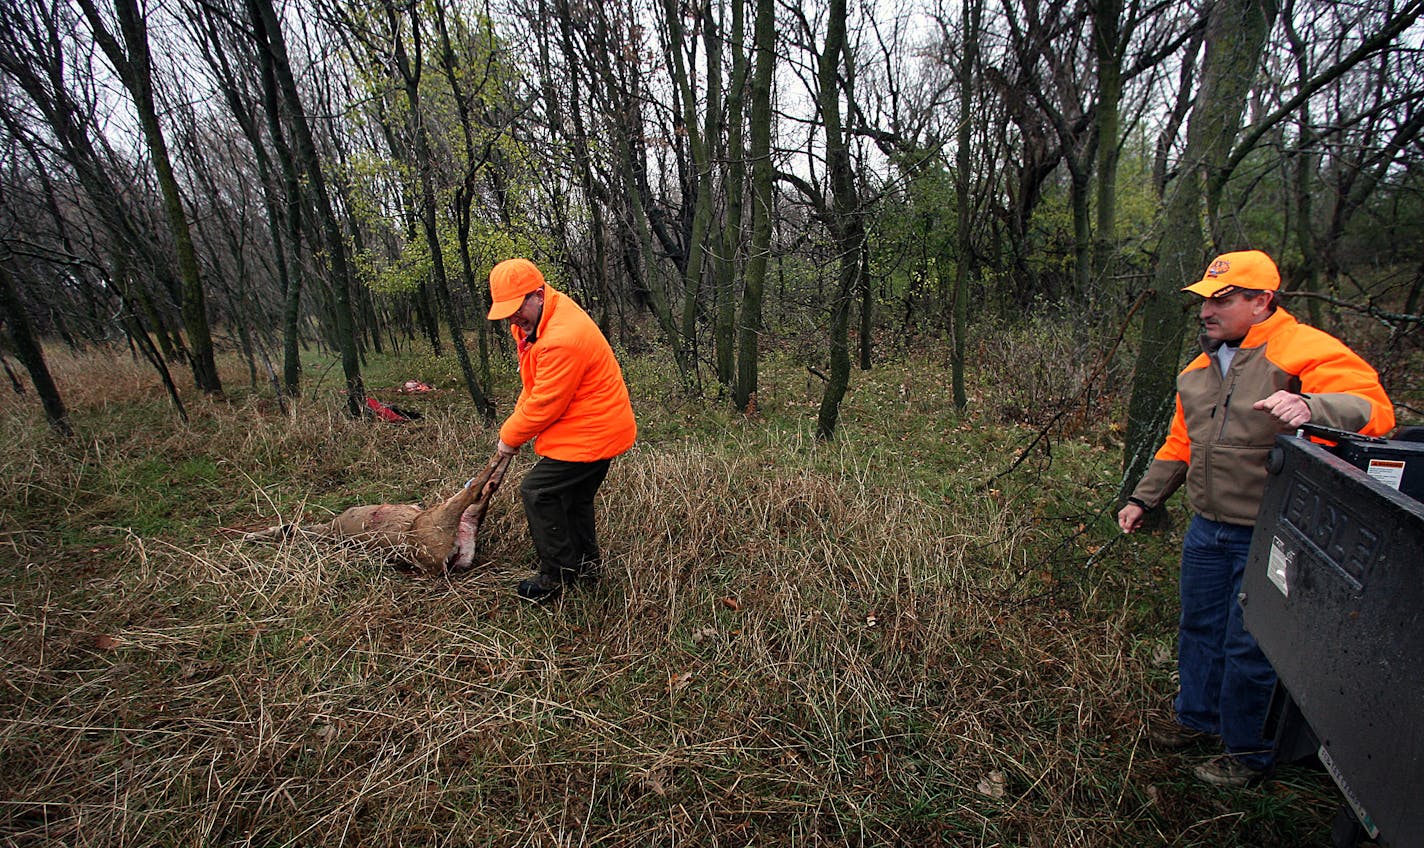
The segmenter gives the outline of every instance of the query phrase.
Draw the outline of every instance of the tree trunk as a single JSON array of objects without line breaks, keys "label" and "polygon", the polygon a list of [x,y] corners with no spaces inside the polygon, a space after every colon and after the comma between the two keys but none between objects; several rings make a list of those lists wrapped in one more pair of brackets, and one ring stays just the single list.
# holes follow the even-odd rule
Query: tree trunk
[{"label": "tree trunk", "polygon": [[1092,277],[1093,238],[1089,205],[1091,176],[1089,157],[1071,149],[1064,156],[1070,172],[1070,202],[1074,235],[1073,244],[1074,266],[1072,281],[1072,291],[1066,295],[1069,302],[1080,302],[1082,297],[1088,292]]},{"label": "tree trunk", "polygon": [[858,330],[859,341],[858,348],[858,368],[863,371],[871,371],[872,365],[874,314],[874,302],[870,263],[870,253],[868,247],[862,251],[857,273],[856,287],[860,306],[860,322]]},{"label": "tree trunk", "polygon": [[1139,355],[1132,385],[1124,450],[1120,497],[1125,497],[1144,473],[1169,423],[1173,408],[1174,389],[1185,328],[1183,317],[1185,303],[1179,289],[1198,278],[1207,259],[1202,228],[1204,185],[1211,172],[1225,163],[1241,125],[1243,110],[1275,8],[1271,0],[1223,0],[1211,8],[1207,29],[1201,86],[1189,119],[1187,144],[1182,168],[1168,195],[1162,217],[1162,237],[1158,248],[1153,290],[1145,305]]},{"label": "tree trunk", "polygon": [[952,319],[953,346],[951,360],[952,389],[955,407],[961,412],[967,410],[967,390],[965,382],[965,366],[970,263],[972,255],[970,177],[972,154],[970,129],[973,111],[973,64],[978,52],[979,34],[983,4],[982,0],[962,0],[962,14],[965,30],[965,48],[961,56],[957,74],[960,93],[960,117],[957,130],[956,178],[957,231],[956,236],[957,258]]},{"label": "tree trunk", "polygon": [[[1288,159],[1294,179],[1290,181],[1294,196],[1294,235],[1297,247],[1301,253],[1302,266],[1294,276],[1295,288],[1312,294],[1319,291],[1320,269],[1321,259],[1313,230],[1314,211],[1313,206],[1314,178],[1319,156],[1313,149],[1316,141],[1311,118],[1310,101],[1302,103],[1298,122],[1298,140],[1296,152]],[[1310,76],[1310,53],[1304,40],[1295,29],[1291,3],[1282,16],[1286,37],[1294,59],[1298,78],[1303,85]],[[1307,304],[1311,325],[1320,326],[1322,315],[1322,302],[1312,297]]]},{"label": "tree trunk", "polygon": [[[221,38],[222,26],[209,7],[200,7],[206,12],[193,23],[204,38],[200,44],[238,126],[251,149],[262,184],[261,189],[272,248],[274,266],[283,300],[284,386],[273,381],[276,392],[296,396],[300,390],[300,362],[297,335],[301,289],[300,246],[300,195],[295,168],[281,131],[274,80],[269,61],[258,61],[264,111],[274,147],[278,152],[281,186],[287,187],[285,192],[279,192],[279,182],[255,117],[255,95],[240,84],[227,46]],[[287,198],[287,214],[283,214],[281,196]],[[270,338],[262,343],[264,361]],[[250,55],[243,51],[236,60],[241,61]]]},{"label": "tree trunk", "polygon": [[817,438],[827,440],[834,436],[840,405],[848,388],[850,373],[848,330],[852,294],[865,247],[863,218],[859,206],[850,151],[840,112],[838,76],[846,39],[846,0],[830,0],[825,45],[818,66],[819,108],[826,137],[828,178],[833,192],[829,225],[837,252],[837,284],[831,303],[829,376],[818,413]]},{"label": "tree trunk", "polygon": [[246,0],[260,50],[268,51],[285,106],[288,122],[296,143],[297,159],[312,189],[318,218],[324,234],[325,247],[331,263],[333,300],[333,327],[346,381],[348,414],[359,418],[365,409],[365,397],[350,297],[352,282],[346,251],[345,241],[330,201],[323,170],[302,102],[292,72],[279,20],[271,0]]},{"label": "tree trunk", "polygon": [[113,0],[123,42],[122,47],[108,30],[93,0],[78,0],[93,29],[96,40],[118,73],[134,102],[143,135],[151,156],[164,204],[164,211],[173,237],[181,283],[181,306],[195,385],[205,393],[218,395],[223,391],[216,367],[199,266],[187,217],[163,132],[158,119],[154,96],[146,23],[138,8],[136,0]]},{"label": "tree trunk", "polygon": [[50,428],[60,436],[69,437],[73,433],[66,408],[46,364],[42,348],[8,271],[0,263],[0,313],[4,317],[17,359],[24,365],[39,396]]},{"label": "tree trunk", "polygon": [[386,9],[393,37],[395,66],[402,79],[412,126],[417,171],[421,194],[421,221],[432,264],[432,278],[440,308],[445,314],[452,344],[471,398],[477,410],[486,423],[494,423],[494,405],[483,392],[473,368],[463,337],[463,316],[450,294],[442,247],[439,240],[437,217],[437,205],[433,175],[434,165],[424,119],[419,87],[422,69],[421,32],[416,6],[413,2],[408,8],[415,56],[408,56],[397,13],[393,5],[388,4]]},{"label": "tree trunk", "polygon": [[771,98],[775,64],[775,0],[756,0],[753,30],[755,65],[750,88],[751,104],[749,124],[749,156],[751,164],[751,216],[750,241],[737,330],[738,334],[737,377],[733,393],[733,406],[747,414],[755,414],[758,385],[759,345],[765,284],[771,244],[774,194],[771,136],[772,117]]},{"label": "tree trunk", "polygon": [[732,57],[731,80],[726,99],[727,127],[727,172],[725,180],[726,214],[714,271],[716,309],[714,333],[714,350],[717,378],[724,386],[733,387],[736,375],[736,281],[743,227],[744,194],[747,190],[745,134],[745,96],[750,69],[745,46],[745,0],[731,0],[732,29],[729,41]]},{"label": "tree trunk", "polygon": [[256,49],[265,119],[281,173],[285,212],[281,217],[290,249],[279,257],[279,261],[286,261],[288,269],[284,276],[282,326],[283,350],[283,391],[294,398],[301,394],[301,302],[305,287],[305,275],[301,259],[305,216],[299,166],[287,140],[282,117],[281,98],[272,51],[260,45]]},{"label": "tree trunk", "polygon": [[721,109],[720,56],[714,22],[707,1],[698,5],[699,22],[707,36],[707,108],[705,125],[698,122],[697,105],[684,53],[689,37],[681,23],[682,10],[677,0],[664,0],[664,12],[669,34],[670,69],[683,109],[675,119],[673,128],[685,136],[691,156],[691,170],[683,181],[692,193],[693,215],[687,240],[683,275],[682,312],[674,352],[680,362],[680,369],[690,390],[695,390],[699,382],[696,322],[712,219],[713,184],[710,146],[713,142],[713,129]]},{"label": "tree trunk", "polygon": [[1093,251],[1091,275],[1101,280],[1110,277],[1110,267],[1116,246],[1116,182],[1120,152],[1118,137],[1120,130],[1120,108],[1122,96],[1122,54],[1119,41],[1122,0],[1098,0],[1093,8],[1094,44],[1097,61],[1098,88],[1097,101],[1096,225],[1093,237]]},{"label": "tree trunk", "polygon": [[[450,36],[444,3],[434,3],[433,9],[440,45],[440,63],[454,100],[461,127],[465,158],[463,178],[454,198],[457,236],[463,280],[477,311],[476,317],[479,370],[479,379],[488,382],[490,376],[489,323],[485,318],[489,305],[487,287],[476,284],[473,256],[470,240],[473,204],[476,194],[476,181],[484,165],[489,162],[494,142],[487,139],[483,151],[476,152],[474,122],[464,81],[466,73],[457,66],[456,52]],[[500,169],[497,165],[488,169],[494,182],[501,218],[508,225],[508,193],[501,184]],[[476,81],[476,89],[488,81],[488,77]]]}]

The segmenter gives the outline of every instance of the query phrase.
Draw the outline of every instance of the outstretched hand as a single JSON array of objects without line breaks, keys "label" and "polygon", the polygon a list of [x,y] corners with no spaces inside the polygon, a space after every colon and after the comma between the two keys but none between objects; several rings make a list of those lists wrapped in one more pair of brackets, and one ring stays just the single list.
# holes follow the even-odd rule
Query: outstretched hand
[{"label": "outstretched hand", "polygon": [[502,456],[513,456],[518,453],[518,447],[513,447],[507,444],[502,439],[497,441],[496,448],[496,452]]},{"label": "outstretched hand", "polygon": [[1268,412],[1285,426],[1294,429],[1311,421],[1311,411],[1306,401],[1301,395],[1284,390],[1280,390],[1252,405],[1254,409]]}]

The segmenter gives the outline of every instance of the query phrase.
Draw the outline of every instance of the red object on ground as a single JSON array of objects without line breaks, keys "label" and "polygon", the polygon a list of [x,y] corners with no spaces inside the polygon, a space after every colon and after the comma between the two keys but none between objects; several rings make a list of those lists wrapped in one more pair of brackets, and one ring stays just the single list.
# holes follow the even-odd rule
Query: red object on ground
[{"label": "red object on ground", "polygon": [[372,397],[366,397],[366,405],[372,412],[377,417],[384,421],[391,423],[400,423],[410,420],[393,409],[389,407]]}]

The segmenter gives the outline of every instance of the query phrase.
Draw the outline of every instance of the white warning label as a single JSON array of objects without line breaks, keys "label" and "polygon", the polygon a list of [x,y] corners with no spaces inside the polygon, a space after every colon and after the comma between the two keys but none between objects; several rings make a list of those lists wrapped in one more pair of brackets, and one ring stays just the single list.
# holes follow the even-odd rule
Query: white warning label
[{"label": "white warning label", "polygon": [[1404,460],[1381,459],[1371,459],[1368,465],[1367,472],[1370,477],[1396,490],[1400,489],[1406,465]]}]

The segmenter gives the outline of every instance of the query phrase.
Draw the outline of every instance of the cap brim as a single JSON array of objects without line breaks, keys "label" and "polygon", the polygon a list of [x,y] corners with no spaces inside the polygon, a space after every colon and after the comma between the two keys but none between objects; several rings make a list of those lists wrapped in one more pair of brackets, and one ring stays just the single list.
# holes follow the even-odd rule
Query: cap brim
[{"label": "cap brim", "polygon": [[1238,286],[1212,279],[1204,279],[1181,289],[1181,291],[1193,293],[1205,298],[1212,298],[1239,288]]},{"label": "cap brim", "polygon": [[507,300],[494,303],[488,313],[488,320],[503,320],[508,318],[518,311],[524,300],[524,295]]}]

